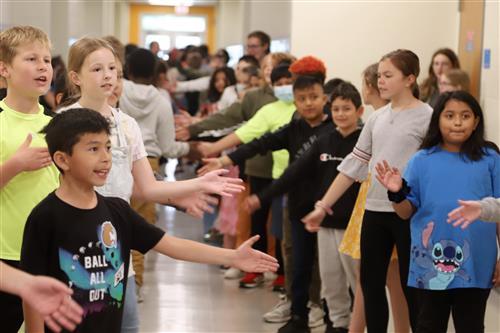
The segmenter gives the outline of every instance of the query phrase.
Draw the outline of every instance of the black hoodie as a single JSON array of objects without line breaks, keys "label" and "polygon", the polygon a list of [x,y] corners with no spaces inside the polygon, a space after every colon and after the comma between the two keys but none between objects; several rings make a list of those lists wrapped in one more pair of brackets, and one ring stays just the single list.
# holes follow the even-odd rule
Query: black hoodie
[{"label": "black hoodie", "polygon": [[[228,156],[235,164],[257,154],[265,154],[266,152],[284,149],[288,150],[291,164],[307,151],[322,134],[331,133],[334,129],[334,125],[330,116],[326,116],[324,120],[319,125],[312,127],[301,117],[296,113],[289,124],[282,127],[275,132],[266,134],[259,138],[239,147],[236,151],[232,152]],[[294,183],[290,190],[288,201],[289,212],[291,217],[303,216],[303,212],[307,213],[310,205],[309,204],[313,194],[316,190],[310,182],[301,180]],[[274,195],[278,196],[287,192],[288,188],[286,190],[278,192]],[[307,198],[307,202],[304,206],[304,195],[311,198]],[[273,197],[269,197],[270,202]]]},{"label": "black hoodie", "polygon": [[[289,191],[289,205],[290,217],[294,219],[300,219],[314,209],[314,203],[321,198],[326,192],[338,173],[337,168],[346,156],[351,153],[362,130],[358,129],[346,137],[342,136],[336,129],[332,128],[329,132],[322,135],[313,143],[309,150],[298,159],[289,165],[282,176],[269,187],[257,194],[261,202],[271,201],[273,197]],[[330,228],[345,229],[350,218],[358,194],[360,183],[354,183],[335,204],[332,208],[334,214],[331,216],[327,215],[320,226]]]}]

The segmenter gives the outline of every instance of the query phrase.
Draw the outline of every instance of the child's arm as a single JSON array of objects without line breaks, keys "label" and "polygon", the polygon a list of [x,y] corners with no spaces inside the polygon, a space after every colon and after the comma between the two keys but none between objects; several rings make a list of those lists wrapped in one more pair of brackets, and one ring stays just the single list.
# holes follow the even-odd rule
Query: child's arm
[{"label": "child's arm", "polygon": [[299,182],[305,179],[312,179],[311,175],[313,175],[316,170],[315,160],[319,158],[319,151],[318,140],[313,143],[313,144],[308,151],[304,153],[301,157],[296,160],[287,167],[282,175],[269,186],[257,194],[252,194],[245,200],[244,204],[250,213],[260,208],[262,202],[271,202],[273,198],[288,192]]},{"label": "child's arm", "polygon": [[[377,173],[376,176],[377,180],[386,188],[391,192],[395,194],[399,194],[403,190],[403,180],[399,171],[397,168],[390,167],[387,161],[384,160],[382,163],[378,162],[375,168]],[[414,214],[415,208],[409,200],[401,198],[402,200],[393,201],[393,207],[398,216],[405,220],[410,218]],[[408,193],[404,194],[405,197]]]},{"label": "child's arm", "polygon": [[29,134],[25,140],[11,157],[0,166],[0,188],[2,188],[8,184],[8,182],[18,174],[24,171],[34,171],[49,166],[52,162],[48,149],[43,147],[30,147],[32,140],[32,134]]},{"label": "child's arm", "polygon": [[330,207],[334,205],[338,200],[349,188],[355,181],[354,179],[341,172],[336,176],[336,177],[325,194],[320,201],[317,202],[314,210],[302,218],[302,222],[306,224],[306,229],[311,232],[317,232],[320,225],[327,213],[332,214]]},{"label": "child's arm", "polygon": [[31,308],[44,317],[47,324],[53,331],[60,331],[62,326],[69,330],[73,330],[77,324],[81,322],[81,318],[83,311],[78,304],[71,299],[73,291],[61,282],[50,277],[34,276],[9,266],[0,261],[0,289],[7,292],[20,296]]},{"label": "child's arm", "polygon": [[[255,139],[250,142],[240,146],[233,152],[225,156],[217,158],[209,158],[203,159],[204,165],[198,172],[198,174],[203,175],[210,171],[240,163],[258,154],[264,154],[269,151],[274,151],[288,148],[289,134],[290,126],[286,125],[275,132],[271,133],[267,133],[260,137]],[[237,134],[232,134],[227,137],[233,135]]]},{"label": "child's arm", "polygon": [[175,259],[193,262],[222,265],[235,267],[248,272],[255,272],[276,271],[279,266],[276,259],[251,247],[259,239],[258,235],[251,238],[246,241],[236,250],[232,250],[215,247],[189,240],[173,237],[165,234],[161,239],[153,248],[157,251]]},{"label": "child's arm", "polygon": [[223,150],[231,148],[242,143],[242,142],[236,134],[232,133],[217,141],[212,143],[206,142],[201,142],[197,147],[200,152],[204,157],[216,155],[220,154]]},{"label": "child's arm", "polygon": [[157,181],[154,176],[151,166],[145,157],[134,162],[132,171],[135,185],[137,183],[138,190],[147,201],[164,203],[173,198],[185,197],[197,192],[201,192],[218,194],[224,196],[231,196],[232,194],[241,192],[244,188],[241,184],[242,180],[235,178],[221,177],[228,171],[224,170],[217,170],[209,173],[201,177],[182,181],[171,182]]},{"label": "child's arm", "polygon": [[44,329],[44,321],[41,315],[35,311],[33,307],[26,303],[28,302],[23,301],[23,309],[25,328],[25,332],[28,333],[41,333],[45,332]]}]

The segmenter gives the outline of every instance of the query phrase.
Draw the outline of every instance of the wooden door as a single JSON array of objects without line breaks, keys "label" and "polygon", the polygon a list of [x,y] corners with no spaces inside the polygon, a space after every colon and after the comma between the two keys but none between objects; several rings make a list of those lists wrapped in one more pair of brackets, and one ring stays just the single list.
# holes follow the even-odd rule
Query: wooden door
[{"label": "wooden door", "polygon": [[462,69],[470,75],[471,85],[471,93],[477,98],[479,98],[480,92],[480,81],[482,54],[483,29],[484,23],[484,0],[460,0],[459,4],[460,8],[459,50],[458,54],[461,66]]}]

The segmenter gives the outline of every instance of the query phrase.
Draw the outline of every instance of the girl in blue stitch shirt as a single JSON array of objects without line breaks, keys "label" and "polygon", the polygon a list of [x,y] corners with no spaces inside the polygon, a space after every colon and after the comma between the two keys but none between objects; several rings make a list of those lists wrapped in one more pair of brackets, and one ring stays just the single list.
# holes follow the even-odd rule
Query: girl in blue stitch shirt
[{"label": "girl in blue stitch shirt", "polygon": [[457,333],[467,332],[484,333],[484,317],[488,297],[493,284],[500,284],[500,265],[497,261],[497,224],[478,222],[466,229],[456,228],[447,223],[448,212],[454,208],[458,199],[475,200],[490,196],[498,197],[500,193],[500,157],[497,146],[484,140],[484,120],[482,110],[474,97],[463,91],[442,94],[434,110],[428,131],[420,150],[412,157],[402,178],[398,169],[390,166],[386,161],[376,164],[377,178],[388,191],[388,195],[397,214],[404,219],[411,218],[411,238],[412,242],[408,286],[417,289],[420,310],[416,332],[446,332],[450,313]]}]

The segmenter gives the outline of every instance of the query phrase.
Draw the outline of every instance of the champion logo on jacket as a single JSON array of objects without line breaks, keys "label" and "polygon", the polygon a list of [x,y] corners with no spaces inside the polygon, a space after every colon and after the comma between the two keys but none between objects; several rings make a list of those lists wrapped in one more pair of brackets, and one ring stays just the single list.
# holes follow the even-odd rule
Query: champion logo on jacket
[{"label": "champion logo on jacket", "polygon": [[321,153],[323,154],[320,154],[319,158],[321,162],[335,161],[339,161],[339,162],[343,161],[344,158],[343,157],[339,157],[333,156],[329,154],[325,153]]}]

